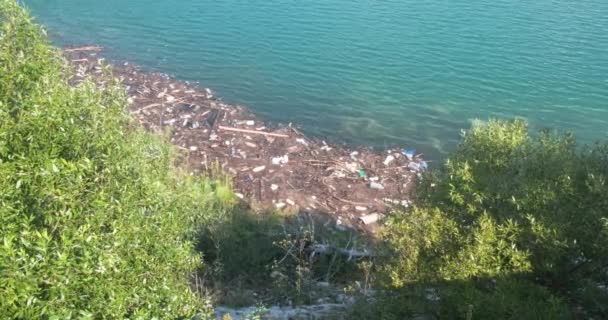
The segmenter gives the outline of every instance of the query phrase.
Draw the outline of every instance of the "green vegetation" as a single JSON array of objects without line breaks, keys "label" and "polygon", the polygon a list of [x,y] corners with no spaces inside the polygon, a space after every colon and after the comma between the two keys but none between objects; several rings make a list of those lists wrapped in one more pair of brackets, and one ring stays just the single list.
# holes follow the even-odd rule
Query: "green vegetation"
[{"label": "green vegetation", "polygon": [[[214,179],[190,176],[176,168],[174,149],[161,138],[144,133],[125,113],[126,98],[116,82],[101,89],[88,80],[74,88],[67,83],[69,66],[46,41],[43,33],[14,0],[0,0],[0,319],[188,319],[209,316],[211,299],[233,305],[251,306],[260,303],[311,303],[337,293],[327,283],[343,285],[352,292],[363,292],[349,319],[402,319],[410,317],[452,319],[564,319],[607,315],[608,306],[608,145],[579,147],[572,136],[546,132],[531,137],[523,121],[476,123],[444,165],[426,174],[418,188],[415,208],[393,212],[382,235],[382,248],[375,248],[378,257],[355,264],[335,254],[313,254],[315,244],[358,249],[369,246],[365,237],[334,231],[322,216],[287,219],[269,214],[261,215],[236,206],[229,181],[217,171]],[[263,297],[253,298],[253,290],[271,292]]]},{"label": "green vegetation", "polygon": [[[492,121],[486,124],[475,124],[463,137],[462,142],[443,167],[428,174],[418,188],[417,207],[410,211],[394,213],[384,234],[388,247],[389,260],[381,271],[401,295],[390,300],[402,300],[401,304],[381,303],[379,309],[385,319],[397,319],[405,314],[428,313],[444,318],[465,319],[468,314],[480,319],[570,319],[574,308],[567,308],[566,304],[583,307],[580,313],[607,314],[608,293],[598,289],[598,285],[607,283],[608,259],[608,145],[578,148],[572,135],[560,135],[545,131],[534,137],[529,136],[523,121]],[[439,298],[430,304],[427,290],[434,290]]]},{"label": "green vegetation", "polygon": [[199,227],[221,217],[232,207],[229,186],[203,178],[189,177],[175,169],[171,146],[145,133],[129,120],[124,110],[126,98],[116,84],[100,91],[89,81],[73,89],[66,81],[66,66],[57,51],[48,45],[40,29],[32,23],[26,12],[12,0],[0,0],[0,298],[0,319],[141,319],[190,317],[207,309],[201,299],[189,289],[189,278],[201,265],[201,255],[192,249]]}]

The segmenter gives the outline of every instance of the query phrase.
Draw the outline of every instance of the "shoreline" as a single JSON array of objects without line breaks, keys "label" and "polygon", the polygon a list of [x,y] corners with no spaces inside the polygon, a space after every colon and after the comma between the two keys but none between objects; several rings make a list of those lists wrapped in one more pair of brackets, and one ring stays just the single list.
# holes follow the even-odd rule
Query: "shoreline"
[{"label": "shoreline", "polygon": [[[146,130],[155,133],[170,131],[170,142],[183,152],[182,157],[192,174],[208,173],[215,161],[232,177],[235,194],[256,210],[276,210],[284,212],[305,212],[329,215],[335,220],[337,229],[353,228],[372,233],[378,229],[382,216],[394,206],[409,206],[413,183],[426,168],[426,163],[420,155],[405,154],[402,150],[390,149],[382,151],[329,144],[322,140],[309,138],[292,125],[276,125],[259,118],[246,107],[224,103],[208,88],[203,88],[162,73],[143,71],[128,62],[109,65],[112,74],[126,90],[129,115]],[[88,46],[76,48],[63,48],[64,57],[74,66],[75,74],[68,80],[76,86],[89,75],[99,86],[104,84],[102,66],[107,65],[99,47]]]}]

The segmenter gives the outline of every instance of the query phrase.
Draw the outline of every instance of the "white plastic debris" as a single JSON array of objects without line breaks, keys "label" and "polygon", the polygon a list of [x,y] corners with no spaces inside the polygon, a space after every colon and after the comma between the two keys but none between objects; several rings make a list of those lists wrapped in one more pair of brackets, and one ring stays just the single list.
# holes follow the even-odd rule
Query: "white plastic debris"
[{"label": "white plastic debris", "polygon": [[168,95],[166,97],[166,101],[169,103],[173,102],[174,100],[175,102],[175,97]]},{"label": "white plastic debris", "polygon": [[189,151],[196,151],[199,149],[195,146],[191,146],[189,149],[191,150]]},{"label": "white plastic debris", "polygon": [[252,171],[255,173],[261,172],[265,170],[265,166],[258,166],[260,167],[255,167]]},{"label": "white plastic debris", "polygon": [[286,199],[286,201],[289,205],[294,206],[295,206],[295,202],[294,201],[290,199]]},{"label": "white plastic debris", "polygon": [[377,182],[372,182],[374,181],[370,182],[370,187],[371,189],[380,190],[384,190],[384,186],[381,184]]},{"label": "white plastic debris", "polygon": [[414,172],[420,172],[425,170],[428,168],[428,164],[424,161],[423,161],[419,163],[415,162],[412,162],[408,164],[408,169],[409,169]]},{"label": "white plastic debris", "polygon": [[286,204],[282,202],[277,202],[279,203],[275,203],[275,207],[278,209],[281,209],[285,207],[286,205]]},{"label": "white plastic debris", "polygon": [[345,165],[348,170],[353,173],[357,172],[359,169],[359,165],[355,162],[351,162],[353,163],[346,163],[346,165]]},{"label": "white plastic debris", "polygon": [[285,155],[281,157],[273,157],[271,161],[273,165],[276,165],[285,164],[289,162],[289,158],[288,155]]},{"label": "white plastic debris", "polygon": [[271,184],[270,188],[271,188],[272,191],[274,191],[278,190],[279,186],[275,184]]},{"label": "white plastic debris", "polygon": [[395,161],[395,157],[391,155],[387,156],[384,162],[383,162],[385,166],[388,166],[394,159]]},{"label": "white plastic debris", "polygon": [[235,193],[235,196],[241,199],[245,198],[244,197],[244,195],[240,193]]},{"label": "white plastic debris", "polygon": [[297,142],[303,145],[307,146],[309,145],[307,141],[305,139],[301,138],[297,138],[296,141]]},{"label": "white plastic debris", "polygon": [[244,123],[248,126],[253,126],[255,125],[255,121],[251,120],[249,120]]},{"label": "white plastic debris", "polygon": [[367,207],[361,206],[357,206],[354,208],[358,211],[367,211]]},{"label": "white plastic debris", "polygon": [[245,142],[245,144],[249,147],[253,148],[257,148],[257,145],[253,143],[249,142]]},{"label": "white plastic debris", "polygon": [[376,222],[380,219],[380,215],[377,213],[371,213],[373,214],[366,215],[359,218],[359,219],[362,223],[366,225],[371,224]]}]

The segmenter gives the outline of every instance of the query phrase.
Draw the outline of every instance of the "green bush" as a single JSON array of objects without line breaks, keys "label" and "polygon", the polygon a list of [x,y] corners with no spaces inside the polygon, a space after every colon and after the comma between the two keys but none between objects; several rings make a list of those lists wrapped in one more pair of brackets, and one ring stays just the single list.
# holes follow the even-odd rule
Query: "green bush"
[{"label": "green bush", "polygon": [[[427,174],[417,190],[418,205],[412,211],[393,213],[384,236],[392,257],[384,270],[395,288],[424,283],[459,283],[481,279],[499,281],[499,287],[509,287],[509,297],[502,306],[496,306],[500,301],[488,301],[487,296],[468,290],[451,290],[462,302],[472,304],[484,314],[499,318],[510,318],[514,313],[521,318],[540,319],[525,310],[531,309],[527,296],[530,288],[541,286],[563,299],[573,299],[569,293],[580,289],[582,282],[591,279],[596,283],[605,283],[608,264],[608,146],[599,144],[589,147],[578,147],[570,134],[560,135],[546,131],[530,137],[523,121],[491,121],[485,124],[477,123],[464,136],[461,144],[442,167]],[[528,284],[512,286],[513,278]],[[491,290],[489,298],[502,293]],[[535,306],[552,314],[549,309],[542,309],[540,302]],[[511,301],[519,296],[519,306]],[[588,305],[591,312],[597,308]]]},{"label": "green bush", "polygon": [[571,319],[572,314],[564,303],[542,287],[521,279],[478,279],[473,281],[422,282],[380,293],[375,296],[376,302],[371,305],[364,301],[355,305],[350,318],[355,319],[372,319],[383,320],[406,319],[502,319],[544,319],[548,320]]},{"label": "green bush", "polygon": [[49,45],[39,27],[33,24],[27,13],[12,0],[0,0],[0,319],[173,319],[190,317],[207,309],[202,300],[189,289],[189,276],[201,266],[201,256],[192,247],[199,226],[213,221],[231,206],[226,185],[201,178],[188,177],[175,168],[172,148],[160,139],[143,133],[126,115],[124,92],[115,84],[101,90],[88,80],[74,89],[66,82],[67,66],[57,51]]}]

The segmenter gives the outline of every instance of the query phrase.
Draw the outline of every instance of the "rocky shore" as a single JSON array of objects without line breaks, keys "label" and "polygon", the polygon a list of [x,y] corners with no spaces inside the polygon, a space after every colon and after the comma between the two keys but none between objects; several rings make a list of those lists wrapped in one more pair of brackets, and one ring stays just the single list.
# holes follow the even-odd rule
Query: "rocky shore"
[{"label": "rocky shore", "polygon": [[411,188],[422,170],[426,169],[427,163],[412,151],[400,150],[377,151],[364,148],[354,149],[307,137],[291,124],[285,125],[270,124],[258,118],[245,107],[225,103],[208,89],[175,79],[165,74],[145,71],[127,62],[110,65],[104,58],[99,47],[64,48],[64,55],[72,63],[75,72],[69,82],[77,85],[90,75],[102,87],[106,80],[104,69],[110,71],[127,90],[130,115],[147,130],[153,132],[170,132],[171,141],[183,154],[183,159],[193,174],[209,172],[215,163],[232,176],[236,195],[254,208],[262,210],[269,209],[295,213],[302,212],[319,213],[331,215],[338,229],[351,227],[370,232],[377,230],[384,214],[393,206],[409,206]]}]

